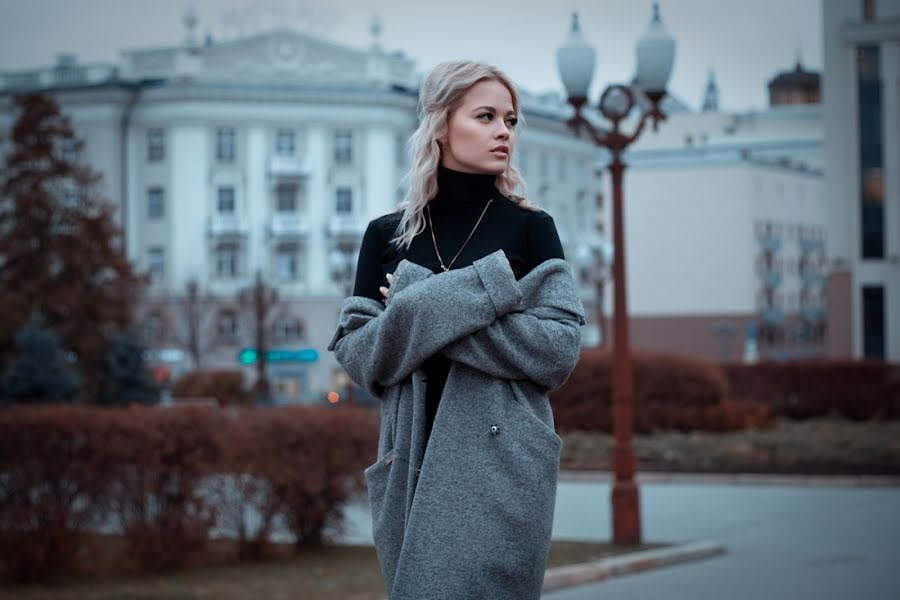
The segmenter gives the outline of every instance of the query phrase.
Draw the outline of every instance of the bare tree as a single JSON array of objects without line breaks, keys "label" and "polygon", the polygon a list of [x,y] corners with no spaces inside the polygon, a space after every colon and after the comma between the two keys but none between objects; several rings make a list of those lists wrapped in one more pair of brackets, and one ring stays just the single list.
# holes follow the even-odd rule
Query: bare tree
[{"label": "bare tree", "polygon": [[200,370],[203,366],[203,357],[214,345],[214,337],[210,331],[210,320],[214,312],[215,300],[210,294],[200,291],[199,285],[196,279],[191,279],[186,283],[184,295],[176,299],[175,304],[180,315],[181,327],[174,337],[177,343],[186,349],[192,361],[193,369]]},{"label": "bare tree", "polygon": [[250,310],[253,326],[256,355],[257,378],[255,388],[257,404],[264,404],[269,402],[270,387],[266,372],[266,355],[269,348],[269,339],[270,333],[269,324],[270,316],[279,305],[279,297],[277,291],[265,283],[261,270],[257,270],[254,285],[240,291],[238,296],[239,304],[246,310]]}]

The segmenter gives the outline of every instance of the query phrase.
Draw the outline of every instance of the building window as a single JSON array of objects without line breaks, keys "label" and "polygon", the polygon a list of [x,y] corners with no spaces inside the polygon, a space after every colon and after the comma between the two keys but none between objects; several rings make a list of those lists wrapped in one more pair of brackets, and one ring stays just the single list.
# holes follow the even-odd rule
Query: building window
[{"label": "building window", "polygon": [[351,214],[353,209],[352,202],[352,192],[351,188],[345,187],[339,187],[336,191],[336,203],[335,207],[336,213],[346,215]]},{"label": "building window", "polygon": [[528,153],[526,149],[522,149],[518,151],[519,156],[518,159],[518,168],[522,176],[526,175],[528,171]]},{"label": "building window", "polygon": [[232,163],[235,159],[235,146],[236,136],[234,128],[219,128],[216,132],[216,157],[217,161],[225,163]]},{"label": "building window", "polygon": [[164,329],[164,324],[162,316],[158,312],[154,311],[149,314],[143,319],[143,323],[141,329],[145,345],[152,346],[162,341]]},{"label": "building window", "polygon": [[236,339],[238,331],[237,330],[237,318],[235,312],[228,310],[221,310],[218,315],[216,324],[218,335],[223,339],[228,341]]},{"label": "building window", "polygon": [[277,184],[276,191],[276,211],[282,213],[288,212],[289,213],[296,212],[297,208],[297,195],[298,189],[296,184],[288,183]]},{"label": "building window", "polygon": [[161,280],[165,272],[164,248],[160,246],[154,246],[147,249],[147,262],[148,270],[152,279],[155,281]]},{"label": "building window", "polygon": [[147,162],[162,162],[165,158],[165,141],[164,130],[161,128],[152,128],[147,130]]},{"label": "building window", "polygon": [[165,214],[165,210],[164,191],[162,187],[152,187],[147,190],[147,214],[149,219],[155,220],[164,218]]},{"label": "building window", "polygon": [[231,186],[222,186],[217,189],[217,210],[220,214],[227,215],[233,215],[235,211],[235,188]]},{"label": "building window", "polygon": [[878,46],[861,46],[857,50],[859,159],[860,171],[861,251],[863,259],[878,259],[884,257],[885,236],[884,217],[883,134],[882,111],[882,86],[879,75],[880,59]]},{"label": "building window", "polygon": [[336,131],[334,135],[334,160],[336,164],[343,165],[348,165],[352,163],[352,153],[353,137],[351,131]]},{"label": "building window", "polygon": [[539,174],[542,180],[546,180],[549,176],[549,155],[545,152],[541,152],[539,159]]},{"label": "building window", "polygon": [[275,151],[278,156],[289,157],[293,157],[295,154],[295,132],[290,129],[278,129],[276,133],[276,138]]},{"label": "building window", "polygon": [[276,272],[277,276],[280,281],[295,281],[298,277],[298,248],[294,245],[279,246],[276,252]]},{"label": "building window", "polygon": [[276,324],[274,333],[277,340],[282,341],[291,341],[300,340],[304,337],[305,329],[301,320],[294,317],[287,317],[279,320]]},{"label": "building window", "polygon": [[872,21],[876,19],[876,0],[863,0],[863,21]]},{"label": "building window", "polygon": [[62,161],[69,163],[76,164],[78,163],[80,151],[78,140],[71,138],[61,140],[60,153]]},{"label": "building window", "polygon": [[63,190],[63,207],[70,209],[75,209],[81,204],[81,194],[78,189],[67,185]]},{"label": "building window", "polygon": [[216,249],[216,276],[223,278],[233,278],[237,277],[238,271],[238,246],[234,243],[225,243],[219,245]]},{"label": "building window", "polygon": [[863,286],[862,291],[862,313],[863,354],[865,359],[885,359],[885,333],[886,329],[884,303],[884,286]]},{"label": "building window", "polygon": [[559,155],[557,162],[557,175],[559,181],[564,181],[566,177],[566,157],[563,155]]}]

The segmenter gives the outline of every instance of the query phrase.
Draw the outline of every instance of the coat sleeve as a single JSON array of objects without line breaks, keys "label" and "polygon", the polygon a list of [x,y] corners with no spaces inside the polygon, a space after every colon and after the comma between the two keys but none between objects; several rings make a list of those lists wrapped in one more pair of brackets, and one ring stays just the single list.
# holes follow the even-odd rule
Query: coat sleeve
[{"label": "coat sleeve", "polygon": [[343,302],[336,333],[328,347],[353,381],[362,386],[375,396],[381,398],[385,389],[401,381],[417,369],[423,361],[448,344],[487,326],[501,316],[521,307],[522,295],[503,251],[498,250],[467,267],[433,276],[430,270],[406,260],[402,261],[395,272],[386,307],[371,299],[352,296]]},{"label": "coat sleeve", "polygon": [[581,341],[580,326],[584,321],[579,316],[564,310],[545,307],[537,307],[507,314],[482,329],[443,347],[442,353],[450,359],[498,378],[517,380],[527,379],[549,390],[558,388],[565,382],[578,361]]},{"label": "coat sleeve", "polygon": [[581,343],[580,327],[585,324],[584,308],[578,297],[578,290],[569,266],[562,260],[553,259],[545,262],[528,274],[520,283],[524,296],[522,309],[504,315],[485,327],[444,347],[441,352],[452,361],[461,363],[494,377],[513,380],[528,380],[548,390],[556,389],[566,381],[578,361]]}]

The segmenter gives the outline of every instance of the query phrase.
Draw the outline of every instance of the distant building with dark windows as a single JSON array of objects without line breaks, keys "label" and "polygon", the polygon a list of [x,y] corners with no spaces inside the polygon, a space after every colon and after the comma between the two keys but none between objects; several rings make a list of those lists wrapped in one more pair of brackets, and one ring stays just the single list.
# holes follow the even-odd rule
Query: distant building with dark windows
[{"label": "distant building with dark windows", "polygon": [[823,91],[826,138],[825,150],[826,188],[832,242],[829,246],[830,275],[827,284],[830,321],[843,327],[832,327],[829,337],[829,355],[900,361],[900,0],[823,0],[825,68]]}]

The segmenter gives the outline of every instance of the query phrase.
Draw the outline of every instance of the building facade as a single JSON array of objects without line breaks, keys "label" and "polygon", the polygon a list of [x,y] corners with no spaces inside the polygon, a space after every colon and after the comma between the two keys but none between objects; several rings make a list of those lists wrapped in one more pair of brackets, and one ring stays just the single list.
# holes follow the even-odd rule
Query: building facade
[{"label": "building facade", "polygon": [[836,305],[840,307],[843,329],[828,342],[831,355],[900,361],[900,0],[823,0],[825,67],[823,86],[825,130],[826,189],[830,230],[834,232],[827,256],[832,270],[827,286]]},{"label": "building facade", "polygon": [[[266,320],[272,350],[281,350],[267,369],[278,402],[319,402],[342,384],[341,369],[326,348],[334,331],[340,301],[351,292],[359,245],[368,221],[391,211],[403,195],[402,179],[410,165],[406,142],[416,127],[416,92],[421,75],[403,53],[382,51],[377,39],[366,50],[342,46],[292,30],[278,29],[227,41],[124,52],[120,65],[83,65],[65,54],[53,68],[0,74],[0,100],[8,105],[11,94],[39,88],[55,95],[86,144],[82,160],[103,174],[102,191],[112,201],[124,230],[128,258],[152,280],[139,317],[149,344],[176,374],[193,368],[244,368],[251,379],[255,370],[238,362],[240,350],[253,346],[255,319],[246,294],[257,276],[278,293]],[[596,220],[595,199],[601,182],[590,173],[596,151],[589,142],[573,138],[567,130],[559,98],[522,94],[526,126],[519,140],[517,161],[527,180],[526,194],[554,216],[567,254],[574,251],[576,232]],[[577,239],[581,244],[599,244],[593,229]],[[11,114],[4,109],[1,126],[8,129]],[[588,300],[594,289],[587,284],[582,292]]]},{"label": "building facade", "polygon": [[822,108],[818,103],[784,103],[779,100],[763,110],[731,114],[718,108],[719,91],[712,75],[703,95],[703,112],[676,111],[655,132],[646,131],[625,158],[628,167],[624,181],[626,250],[628,265],[628,297],[633,345],[637,348],[695,354],[722,361],[809,358],[825,356],[829,324],[825,294],[825,250],[828,238],[824,193]]}]

